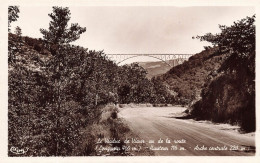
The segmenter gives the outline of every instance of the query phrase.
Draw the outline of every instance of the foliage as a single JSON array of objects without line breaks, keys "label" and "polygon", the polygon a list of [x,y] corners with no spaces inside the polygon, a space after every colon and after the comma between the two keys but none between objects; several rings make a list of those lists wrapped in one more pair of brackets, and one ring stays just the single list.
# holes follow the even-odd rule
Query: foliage
[{"label": "foliage", "polygon": [[[137,103],[158,102],[167,103],[171,96],[162,97],[167,94],[167,90],[162,87],[158,91],[153,82],[146,78],[146,71],[137,64],[120,67],[108,59],[102,51],[89,50],[85,48],[68,44],[70,42],[76,40],[85,29],[80,27],[76,24],[67,29],[67,24],[70,18],[69,8],[53,7],[53,14],[48,14],[52,19],[49,30],[41,30],[44,36],[44,40],[20,36],[21,31],[17,30],[18,35],[9,33],[8,42],[9,56],[8,93],[9,97],[8,104],[8,134],[9,150],[12,146],[20,148],[29,147],[29,151],[24,156],[56,156],[89,155],[94,151],[93,142],[96,138],[91,134],[86,136],[82,131],[98,122],[101,117],[102,111],[101,106],[111,103],[126,103],[133,102]],[[112,127],[111,132],[113,136],[118,136],[119,128]],[[115,124],[114,122],[117,118],[117,114],[113,112],[111,120]],[[14,154],[9,151],[9,156],[18,156]],[[89,137],[86,142],[83,142],[85,136]]]},{"label": "foliage", "polygon": [[[226,55],[226,59],[218,70],[219,74],[209,80],[208,84],[206,84],[202,94],[202,99],[198,103],[194,105],[193,114],[194,116],[205,119],[211,119],[214,121],[228,121],[231,123],[236,123],[240,124],[242,130],[247,132],[255,130],[255,58],[255,24],[254,26],[255,16],[248,17],[236,22],[229,27],[220,25],[221,33],[213,35],[214,34],[209,33],[203,36],[198,36],[201,40],[210,42],[214,45],[219,47],[219,55]],[[215,115],[211,114],[215,112]]]},{"label": "foliage", "polygon": [[[153,83],[145,77],[146,71],[136,64],[129,66],[118,67],[115,63],[107,59],[103,52],[92,51],[82,47],[70,45],[57,46],[56,55],[52,55],[50,51],[46,55],[37,51],[36,47],[44,43],[43,41],[29,38],[30,37],[22,37],[23,43],[20,51],[16,53],[17,60],[13,63],[9,62],[9,107],[8,111],[9,121],[9,147],[15,146],[20,147],[30,147],[30,151],[25,154],[28,156],[56,156],[83,155],[91,153],[93,149],[83,150],[82,152],[78,149],[82,147],[82,139],[84,136],[81,131],[97,122],[99,120],[102,110],[98,107],[109,103],[128,102],[138,102],[142,103],[151,102],[166,102],[158,99],[162,98],[163,94],[159,98],[155,90],[159,89],[154,87]],[[15,44],[19,43],[16,35],[10,33],[9,40]],[[122,87],[128,87],[130,92],[122,92]],[[9,152],[10,156],[18,156],[13,154]],[[160,92],[164,91],[162,86]]]},{"label": "foliage", "polygon": [[84,33],[86,30],[85,26],[84,28],[80,27],[77,23],[72,23],[70,27],[68,28],[67,28],[69,20],[70,20],[70,11],[68,7],[62,8],[64,7],[59,7],[55,6],[54,8],[53,6],[53,13],[49,14],[50,18],[52,19],[49,24],[49,30],[44,29],[40,29],[40,31],[43,35],[43,38],[49,42],[51,43],[58,44],[64,44],[72,42],[80,38],[80,34]]},{"label": "foliage", "polygon": [[251,17],[247,17],[237,22],[233,22],[235,23],[229,27],[228,27],[224,25],[219,25],[219,27],[221,31],[221,33],[213,35],[214,34],[208,33],[203,36],[196,36],[202,41],[206,41],[211,42],[214,46],[218,46],[221,53],[226,53],[235,54],[242,58],[247,58],[250,54],[251,52],[255,50],[255,24],[254,26],[255,19],[255,15]]},{"label": "foliage", "polygon": [[209,48],[201,52],[190,57],[189,60],[180,65],[175,66],[166,73],[156,78],[156,79],[160,81],[161,85],[165,85],[169,91],[174,97],[174,104],[188,105],[200,99],[200,94],[208,75],[212,72],[216,71],[220,66],[224,59],[224,57],[218,55],[218,50],[215,46],[214,48]]},{"label": "foliage", "polygon": [[18,25],[15,30],[15,34],[18,36],[21,36],[22,35],[22,31],[20,27]]},{"label": "foliage", "polygon": [[22,41],[22,37],[20,36],[14,35],[10,33],[8,35],[9,39],[8,37],[8,63],[12,64],[13,63],[16,61],[16,55],[20,52],[22,51],[21,47],[23,43]]},{"label": "foliage", "polygon": [[147,74],[146,70],[142,67],[137,64],[139,63],[131,63],[133,64],[121,66],[118,73],[119,75],[119,84],[120,82],[118,89],[119,103],[124,103],[128,104],[132,102],[135,103],[164,103],[164,104],[168,103],[172,103],[174,97],[170,95],[166,87],[164,87],[161,83],[154,79],[151,80],[147,79],[146,74]]},{"label": "foliage", "polygon": [[[11,63],[15,62],[16,56],[15,56],[17,52],[19,52],[21,49],[20,50],[21,41],[21,29],[20,27],[16,27],[16,32],[18,36],[18,40],[16,41],[20,42],[20,43],[15,44],[13,41],[14,40],[8,39],[8,61]],[[20,12],[19,7],[17,6],[9,6],[8,9],[8,32],[11,32],[11,28],[10,30],[11,24],[12,22],[17,21],[17,20],[19,17],[18,13]]]},{"label": "foliage", "polygon": [[20,12],[19,7],[17,6],[9,6],[8,9],[8,32],[10,32],[11,23],[15,21],[17,21],[17,20],[19,17],[18,13]]}]

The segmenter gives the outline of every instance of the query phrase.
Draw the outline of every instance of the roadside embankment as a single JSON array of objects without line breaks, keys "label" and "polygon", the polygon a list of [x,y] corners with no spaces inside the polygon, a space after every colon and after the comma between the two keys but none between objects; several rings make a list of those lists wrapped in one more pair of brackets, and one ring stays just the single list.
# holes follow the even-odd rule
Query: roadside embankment
[{"label": "roadside embankment", "polygon": [[[141,144],[142,147],[139,148],[140,144],[131,144],[131,146],[125,143],[125,140],[139,137],[137,135],[133,134],[123,119],[118,117],[117,112],[118,114],[118,108],[114,105],[107,105],[102,109],[102,113],[100,117],[97,122],[93,124],[89,127],[89,126],[83,130],[85,137],[85,141],[84,141],[86,149],[86,155],[99,156],[148,156],[153,155],[153,152],[149,151],[145,144]],[[133,148],[138,150],[133,151]]]}]

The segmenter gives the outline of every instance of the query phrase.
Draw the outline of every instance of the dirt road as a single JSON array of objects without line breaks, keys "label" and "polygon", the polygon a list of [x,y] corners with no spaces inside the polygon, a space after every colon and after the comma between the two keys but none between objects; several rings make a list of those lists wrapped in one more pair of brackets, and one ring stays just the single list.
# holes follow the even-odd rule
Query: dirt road
[{"label": "dirt road", "polygon": [[[164,156],[183,156],[190,155],[188,156],[196,155],[201,156],[205,155],[210,156],[225,156],[254,155],[255,143],[254,136],[243,135],[233,131],[228,127],[219,128],[214,124],[203,122],[199,122],[191,120],[178,119],[174,118],[174,114],[182,112],[186,108],[178,107],[140,107],[138,108],[121,108],[119,112],[119,117],[125,119],[130,128],[135,134],[139,136],[139,139],[143,139],[149,148],[154,151],[155,155]],[[148,140],[154,140],[154,143],[149,143]],[[162,143],[158,143],[160,139],[164,141]],[[165,142],[169,139],[168,143]]]}]

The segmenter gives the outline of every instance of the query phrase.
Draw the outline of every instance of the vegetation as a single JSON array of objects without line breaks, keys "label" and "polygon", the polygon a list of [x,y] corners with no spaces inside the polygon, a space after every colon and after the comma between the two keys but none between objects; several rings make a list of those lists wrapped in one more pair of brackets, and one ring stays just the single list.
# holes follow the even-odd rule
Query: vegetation
[{"label": "vegetation", "polygon": [[17,21],[17,20],[19,17],[18,13],[20,12],[19,7],[17,6],[9,6],[8,9],[8,32],[10,32],[11,23],[15,21]]},{"label": "vegetation", "polygon": [[168,92],[167,88],[155,79],[150,79],[152,80],[147,79],[146,75],[147,73],[145,69],[140,66],[136,63],[132,63],[134,64],[121,66],[118,74],[124,74],[119,76],[120,84],[118,90],[119,99],[119,103],[124,104],[124,103],[128,104],[132,102],[133,103],[163,103],[165,104],[174,102],[174,99],[172,95]]},{"label": "vegetation", "polygon": [[255,16],[246,18],[234,23],[235,24],[229,27],[220,25],[221,33],[213,35],[214,34],[209,33],[203,36],[196,36],[202,41],[208,41],[219,47],[219,56],[225,56],[225,61],[222,63],[215,76],[211,76],[205,85],[201,95],[202,99],[193,105],[192,115],[199,119],[209,119],[215,122],[223,122],[236,123],[240,125],[242,130],[246,132],[255,131],[255,65]]},{"label": "vegetation", "polygon": [[[97,51],[68,44],[71,42],[77,40],[86,29],[81,27],[77,24],[72,24],[70,28],[66,28],[70,18],[69,8],[53,7],[53,13],[49,14],[51,20],[49,30],[41,29],[44,39],[35,39],[27,36],[23,37],[21,28],[17,27],[15,34],[9,33],[8,42],[8,143],[8,150],[12,147],[22,148],[29,147],[28,152],[21,156],[69,156],[92,155],[132,155],[123,151],[112,153],[101,153],[95,150],[97,139],[107,137],[123,139],[131,134],[129,130],[117,116],[117,110],[114,104],[144,103],[161,104],[175,104],[192,105],[191,115],[197,119],[207,119],[216,122],[222,122],[237,123],[241,125],[241,129],[247,132],[255,130],[255,35],[254,16],[241,20],[230,27],[220,26],[222,32],[218,34],[207,34],[203,36],[197,36],[203,41],[213,42],[214,47],[208,48],[204,51],[195,55],[183,64],[175,67],[165,74],[150,80],[146,78],[147,71],[136,63],[130,65],[118,66],[107,58],[103,51]],[[19,9],[15,7],[9,7],[9,25],[18,18]],[[18,156],[13,153],[9,151],[9,156]],[[152,154],[146,151],[148,155]]]},{"label": "vegetation", "polygon": [[255,24],[254,26],[255,16],[251,16],[241,20],[229,27],[220,25],[221,33],[217,34],[213,34],[209,33],[203,36],[199,36],[195,37],[203,41],[207,41],[212,43],[214,47],[205,47],[205,50],[189,58],[189,60],[171,69],[166,73],[156,78],[167,87],[171,95],[174,95],[175,100],[175,104],[188,105],[191,116],[197,119],[202,119],[211,120],[214,122],[218,122],[236,124],[240,125],[242,131],[247,132],[255,131]]},{"label": "vegetation", "polygon": [[201,98],[200,95],[202,89],[208,77],[208,75],[213,74],[214,76],[216,70],[220,67],[224,59],[224,56],[218,56],[218,47],[213,48],[209,48],[205,50],[200,53],[194,55],[182,64],[172,68],[166,73],[156,78],[159,81],[168,88],[169,92],[174,96],[174,104],[186,105],[190,105],[192,104]]},{"label": "vegetation", "polygon": [[80,27],[77,23],[72,23],[70,28],[67,28],[69,20],[70,20],[70,11],[68,7],[62,8],[64,7],[59,7],[55,6],[54,8],[53,6],[53,13],[49,14],[50,18],[52,19],[49,24],[49,30],[44,29],[40,29],[41,33],[43,34],[43,38],[49,42],[49,43],[58,44],[64,44],[72,42],[80,38],[80,34],[84,33],[86,30],[85,26],[84,28]]},{"label": "vegetation", "polygon": [[[72,28],[60,31],[59,28],[65,28],[69,18],[69,12],[68,8],[53,7],[53,14],[50,14],[53,19],[50,24],[50,31],[42,30],[45,39],[35,39],[10,33],[8,39],[8,61],[9,65],[8,74],[9,85],[8,96],[8,142],[9,148],[16,147],[20,149],[26,147],[30,148],[27,153],[21,156],[55,156],[88,155],[96,155],[93,142],[96,142],[96,135],[88,131],[96,125],[100,123],[100,117],[102,117],[104,105],[111,103],[126,103],[135,102],[142,103],[158,101],[168,103],[162,96],[168,92],[162,87],[158,90],[152,81],[145,78],[146,72],[137,64],[119,67],[114,63],[107,59],[106,55],[101,51],[89,50],[85,48],[68,44],[68,43],[77,39],[84,29],[78,26],[72,26]],[[118,122],[117,114],[111,112],[110,125],[114,124],[114,129],[111,129],[112,136],[121,136],[125,133],[119,127],[115,127]],[[9,150],[9,156],[18,156],[10,152]]]}]

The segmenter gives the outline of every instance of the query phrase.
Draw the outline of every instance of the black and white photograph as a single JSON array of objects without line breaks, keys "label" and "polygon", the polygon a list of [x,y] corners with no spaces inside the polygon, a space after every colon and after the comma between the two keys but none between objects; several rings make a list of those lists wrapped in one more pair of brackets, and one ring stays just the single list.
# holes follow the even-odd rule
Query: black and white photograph
[{"label": "black and white photograph", "polygon": [[5,151],[8,158],[49,157],[60,157],[64,158],[80,156],[84,158],[102,157],[139,158],[144,155],[152,158],[158,156],[236,156],[252,158],[257,157],[256,142],[257,129],[256,98],[256,31],[257,7],[253,5],[184,5],[142,5],[95,5],[68,3],[38,5],[6,3],[5,7],[7,12],[5,32],[6,38],[5,43],[7,51],[5,55],[7,85],[5,85],[7,92],[6,125],[7,140]]}]

